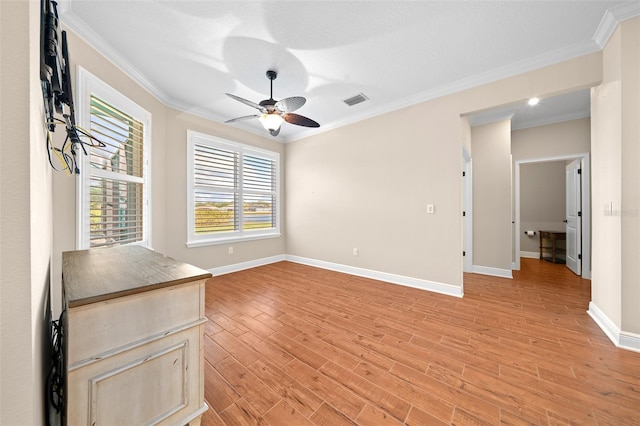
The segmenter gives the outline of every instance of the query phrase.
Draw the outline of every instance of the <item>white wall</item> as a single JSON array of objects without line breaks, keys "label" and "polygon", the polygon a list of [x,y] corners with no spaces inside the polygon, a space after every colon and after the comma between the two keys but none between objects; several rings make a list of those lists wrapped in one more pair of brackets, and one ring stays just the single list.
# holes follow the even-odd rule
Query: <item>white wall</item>
[{"label": "white wall", "polygon": [[465,147],[470,155],[472,155],[471,132],[471,128],[468,117],[461,117],[461,137],[463,146]]},{"label": "white wall", "polygon": [[593,215],[593,259],[592,304],[589,312],[600,321],[614,341],[621,332],[620,339],[640,350],[640,287],[637,280],[640,275],[640,183],[640,119],[640,26],[640,16],[620,24],[603,50],[603,84],[592,91]]},{"label": "white wall", "polygon": [[[460,188],[451,194],[442,181],[459,182],[461,170],[461,145],[449,143],[428,130],[440,123],[455,127],[457,140],[460,132],[459,117],[448,117],[429,106],[420,106],[392,113],[286,145],[287,205],[287,252],[292,255],[441,283],[460,282],[460,277],[450,277],[453,272],[461,275],[461,252],[452,256],[449,240],[461,240],[460,222],[451,212],[460,210]],[[435,214],[427,214],[427,204],[435,204]],[[455,159],[456,169],[445,167]],[[352,248],[359,248],[359,256],[353,256]],[[438,245],[445,240],[449,241],[438,249]]]},{"label": "white wall", "polygon": [[2,58],[0,65],[1,118],[0,125],[0,341],[0,424],[7,425],[29,424],[43,424],[45,419],[44,383],[48,367],[49,317],[48,301],[52,244],[51,173],[47,159],[43,118],[43,104],[39,78],[40,54],[39,46],[40,22],[40,2],[5,2],[0,2],[0,35]]},{"label": "white wall", "polygon": [[512,131],[512,145],[511,149],[514,162],[521,160],[552,157],[565,156],[590,152],[590,143],[591,137],[590,118],[579,119],[567,121],[541,126],[517,130]]},{"label": "white wall", "polygon": [[621,71],[622,91],[622,171],[622,260],[622,331],[636,334],[638,351],[640,348],[640,166],[640,21],[640,17],[621,23],[620,29],[622,36],[621,55],[623,59],[623,66]]},{"label": "white wall", "polygon": [[512,250],[512,224],[511,153],[511,121],[509,119],[471,128],[471,138],[473,165],[473,260],[474,270],[481,266],[481,271],[507,276],[511,276]]},{"label": "white wall", "polygon": [[[546,96],[592,86],[601,80],[601,53],[595,53],[552,66],[426,102],[287,144],[286,184],[287,198],[287,253],[337,264],[373,270],[462,287],[461,146],[466,138],[461,115],[515,102],[520,102],[534,95]],[[435,204],[435,215],[426,215],[426,205]],[[360,248],[360,256],[353,256],[351,249]],[[509,251],[512,245],[509,240],[505,245]],[[505,209],[510,216],[511,208],[509,204]],[[475,174],[475,150],[472,146]]]},{"label": "white wall", "polygon": [[621,327],[621,266],[622,262],[621,243],[622,232],[620,215],[615,215],[604,210],[608,204],[620,212],[622,195],[621,190],[621,156],[620,81],[615,81],[598,86],[592,90],[592,174],[593,178],[592,193],[592,223],[593,227],[592,244],[593,249],[592,256],[592,303],[605,313],[618,329]]}]

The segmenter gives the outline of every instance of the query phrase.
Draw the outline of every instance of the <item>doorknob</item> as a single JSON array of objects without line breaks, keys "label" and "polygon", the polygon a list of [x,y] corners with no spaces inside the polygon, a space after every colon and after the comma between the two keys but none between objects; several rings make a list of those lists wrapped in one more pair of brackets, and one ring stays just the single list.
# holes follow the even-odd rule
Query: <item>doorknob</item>
[{"label": "doorknob", "polygon": [[568,223],[567,222],[566,218],[565,220],[563,220],[564,223]]}]

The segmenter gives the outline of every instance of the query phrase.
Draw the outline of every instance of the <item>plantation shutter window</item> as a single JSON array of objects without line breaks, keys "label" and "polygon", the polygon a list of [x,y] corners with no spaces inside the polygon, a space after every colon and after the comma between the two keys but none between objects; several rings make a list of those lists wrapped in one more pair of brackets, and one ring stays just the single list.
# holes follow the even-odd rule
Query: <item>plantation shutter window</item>
[{"label": "plantation shutter window", "polygon": [[188,246],[194,246],[220,243],[235,240],[262,238],[279,236],[278,199],[278,181],[279,157],[277,153],[259,150],[255,148],[222,140],[194,132],[189,132],[188,164],[190,169],[190,182],[188,206],[189,224]]},{"label": "plantation shutter window", "polygon": [[150,115],[138,106],[82,69],[79,71],[80,90],[84,106],[81,110],[79,120],[94,138],[102,142],[105,146],[95,146],[87,147],[87,156],[82,155],[83,161],[80,171],[80,216],[79,248],[95,248],[133,243],[149,245],[149,204],[147,199],[148,149]]},{"label": "plantation shutter window", "polygon": [[276,212],[275,208],[276,194],[276,168],[274,160],[247,154],[243,156],[243,177],[242,181],[243,185],[243,230],[255,229],[275,228],[276,224]]},{"label": "plantation shutter window", "polygon": [[141,123],[94,96],[91,96],[91,124],[90,131],[92,135],[104,143],[105,147],[92,147],[90,158],[90,247],[110,246],[142,241],[143,237],[143,217],[144,209],[142,192],[143,182],[143,127]]},{"label": "plantation shutter window", "polygon": [[239,229],[238,211],[239,197],[238,179],[239,155],[234,152],[215,148],[204,145],[195,145],[195,191],[194,198],[195,234],[203,234],[221,232],[232,232]]}]

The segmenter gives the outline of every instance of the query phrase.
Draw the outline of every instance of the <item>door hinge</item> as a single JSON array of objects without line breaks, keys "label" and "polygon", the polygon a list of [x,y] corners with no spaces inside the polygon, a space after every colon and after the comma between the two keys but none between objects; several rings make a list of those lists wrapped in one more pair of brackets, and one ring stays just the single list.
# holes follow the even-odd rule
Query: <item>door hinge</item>
[{"label": "door hinge", "polygon": [[463,178],[464,177],[466,176],[466,172],[464,170],[462,173]]},{"label": "door hinge", "polygon": [[578,217],[581,217],[582,216],[582,212],[580,211],[577,213]]},{"label": "door hinge", "polygon": [[581,174],[581,169],[577,169],[577,174]]},{"label": "door hinge", "polygon": [[463,252],[463,256],[466,256],[466,252],[464,250]]},{"label": "door hinge", "polygon": [[581,254],[578,254],[578,259],[581,260],[582,259]]},{"label": "door hinge", "polygon": [[462,215],[463,217],[466,216],[466,212],[464,210]]}]

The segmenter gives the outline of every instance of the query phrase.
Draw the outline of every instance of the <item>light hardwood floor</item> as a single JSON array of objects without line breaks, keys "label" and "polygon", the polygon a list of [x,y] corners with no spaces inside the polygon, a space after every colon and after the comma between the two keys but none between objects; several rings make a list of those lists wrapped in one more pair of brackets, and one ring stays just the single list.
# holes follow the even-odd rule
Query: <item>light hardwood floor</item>
[{"label": "light hardwood floor", "polygon": [[213,278],[206,284],[205,374],[205,397],[211,409],[203,417],[203,425],[336,425],[347,424],[374,425],[508,424],[640,425],[640,354],[616,348],[586,313],[590,296],[590,281],[574,276],[566,267],[532,259],[522,259],[522,271],[515,271],[513,280],[470,274],[464,276],[465,297],[461,299],[286,262],[282,262]]}]

